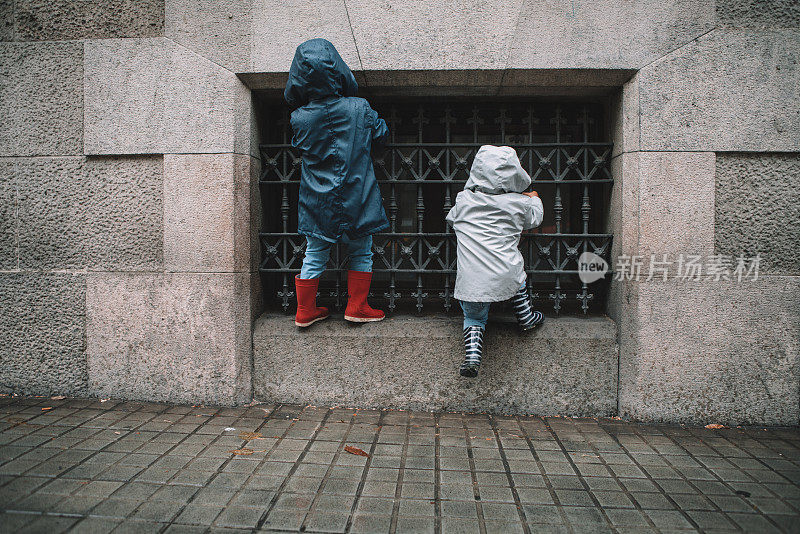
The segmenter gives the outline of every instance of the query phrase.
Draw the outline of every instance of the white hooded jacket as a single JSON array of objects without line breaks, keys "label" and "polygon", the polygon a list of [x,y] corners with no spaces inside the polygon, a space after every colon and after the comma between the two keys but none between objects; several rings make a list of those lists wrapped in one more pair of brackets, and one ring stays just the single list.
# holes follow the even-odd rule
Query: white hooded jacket
[{"label": "white hooded jacket", "polygon": [[530,197],[520,194],[531,185],[531,178],[521,166],[514,148],[485,145],[478,150],[470,171],[470,176],[463,191],[458,194],[454,205],[447,215],[446,220],[454,229],[457,239],[457,272],[454,297],[459,300],[475,302],[494,302],[506,300],[513,296],[526,280],[523,258],[518,248],[521,232],[539,226],[543,217],[542,201],[537,197]]}]

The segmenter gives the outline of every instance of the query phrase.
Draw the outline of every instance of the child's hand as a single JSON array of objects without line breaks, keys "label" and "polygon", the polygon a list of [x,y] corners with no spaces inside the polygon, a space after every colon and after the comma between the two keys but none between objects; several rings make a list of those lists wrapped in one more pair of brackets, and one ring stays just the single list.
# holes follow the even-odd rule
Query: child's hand
[{"label": "child's hand", "polygon": [[522,192],[522,194],[532,198],[534,197],[538,197],[538,193],[535,191],[532,191],[528,192]]}]

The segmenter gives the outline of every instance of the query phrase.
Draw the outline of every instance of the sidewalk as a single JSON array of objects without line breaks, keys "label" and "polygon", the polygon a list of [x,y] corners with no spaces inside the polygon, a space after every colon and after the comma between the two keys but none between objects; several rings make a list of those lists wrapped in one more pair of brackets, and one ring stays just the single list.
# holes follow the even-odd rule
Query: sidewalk
[{"label": "sidewalk", "polygon": [[518,532],[664,532],[691,531],[800,532],[800,428],[741,428],[714,430],[662,425],[643,425],[611,420],[492,416],[481,414],[426,413],[261,405],[240,408],[192,407],[82,399],[16,398],[0,397],[0,512],[0,532],[194,532],[315,531],[364,533],[439,532],[513,533]]}]

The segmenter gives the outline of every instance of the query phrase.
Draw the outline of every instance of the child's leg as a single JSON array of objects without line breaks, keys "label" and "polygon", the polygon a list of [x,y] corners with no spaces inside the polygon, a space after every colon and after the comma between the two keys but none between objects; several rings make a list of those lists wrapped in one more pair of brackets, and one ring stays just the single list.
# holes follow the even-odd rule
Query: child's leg
[{"label": "child's leg", "polygon": [[307,246],[299,278],[304,279],[310,279],[319,278],[325,270],[329,259],[332,243],[312,236],[306,236]]},{"label": "child's leg", "polygon": [[350,240],[343,236],[343,240],[346,244],[349,257],[349,270],[363,272],[372,272],[372,260],[373,254],[371,250],[372,244],[372,236],[368,235],[358,239]]},{"label": "child's leg", "polygon": [[489,303],[477,302],[459,301],[464,313],[463,331],[464,337],[465,357],[460,367],[460,375],[467,377],[473,377],[477,376],[481,362],[483,351],[483,336],[488,318],[489,307]]},{"label": "child's leg", "polygon": [[478,326],[484,329],[487,323],[490,303],[462,301],[459,301],[464,314],[463,328],[465,329],[472,326]]},{"label": "child's leg", "polygon": [[520,328],[524,331],[530,330],[543,323],[544,317],[542,312],[532,310],[532,302],[527,289],[527,284],[523,283],[522,287],[518,291],[516,295],[512,298],[512,305]]}]

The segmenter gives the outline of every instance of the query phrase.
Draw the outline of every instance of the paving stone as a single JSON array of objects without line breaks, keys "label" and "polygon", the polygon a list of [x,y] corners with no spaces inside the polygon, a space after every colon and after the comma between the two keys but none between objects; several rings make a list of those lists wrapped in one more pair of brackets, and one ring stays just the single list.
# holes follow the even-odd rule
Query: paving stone
[{"label": "paving stone", "polygon": [[[526,418],[523,424],[529,434],[536,435],[537,452],[547,465],[569,464],[558,442],[546,437],[555,434],[572,449],[590,451],[588,436],[602,445],[607,438],[597,428],[609,429],[625,448],[603,445],[605,452],[569,456],[582,474],[506,472],[494,439],[472,449],[475,472],[464,447],[440,447],[439,467],[451,460],[465,460],[460,469],[440,469],[437,504],[436,470],[410,468],[413,459],[430,460],[437,449],[426,442],[435,424],[429,414],[399,414],[394,425],[401,442],[381,444],[395,467],[375,466],[380,457],[374,456],[367,471],[363,465],[330,464],[341,455],[341,443],[288,438],[288,451],[307,451],[329,455],[322,464],[231,458],[229,450],[242,444],[234,432],[226,433],[224,424],[283,434],[290,420],[303,421],[304,407],[284,406],[269,419],[242,417],[247,408],[213,409],[221,428],[213,434],[188,434],[193,428],[191,408],[135,403],[117,403],[88,409],[77,403],[77,412],[68,412],[68,402],[43,415],[38,401],[22,399],[4,403],[0,397],[0,410],[38,421],[42,428],[0,427],[0,470],[0,505],[21,513],[0,515],[15,530],[46,528],[55,532],[76,525],[76,531],[153,532],[251,532],[263,518],[263,531],[297,530],[343,532],[349,523],[353,532],[387,532],[397,505],[397,532],[432,532],[438,519],[442,532],[474,532],[482,524],[487,532],[525,532],[519,511],[524,515],[530,532],[647,532],[692,529],[694,523],[710,533],[725,528],[756,532],[793,531],[800,504],[800,487],[790,480],[800,458],[800,438],[785,436],[739,431],[730,439],[689,428],[637,425],[635,433],[627,423],[548,419],[551,428],[541,427],[538,418]],[[486,416],[463,418],[476,442],[495,433]],[[43,472],[62,462],[67,472],[54,480],[21,471]],[[415,421],[414,440],[405,450],[417,456],[402,456],[406,422]],[[70,516],[66,522],[54,522],[40,512],[88,516],[89,521]],[[747,474],[749,481],[723,482],[729,471]],[[328,419],[351,420],[352,410],[332,411]],[[49,439],[57,435],[77,446],[63,450]],[[523,456],[513,457],[517,468],[540,464]],[[360,436],[369,436],[378,418],[372,423],[358,423]],[[151,427],[120,437],[115,428]],[[145,469],[152,482],[142,482],[135,470]],[[367,450],[372,444],[355,439],[347,441]],[[638,461],[654,479],[642,478]],[[745,461],[760,453],[757,464]],[[494,423],[500,432],[503,419],[497,418]],[[394,500],[401,480],[400,501]],[[121,480],[104,480],[112,473]],[[681,477],[700,474],[695,481]],[[593,429],[580,434],[576,427]]]}]

